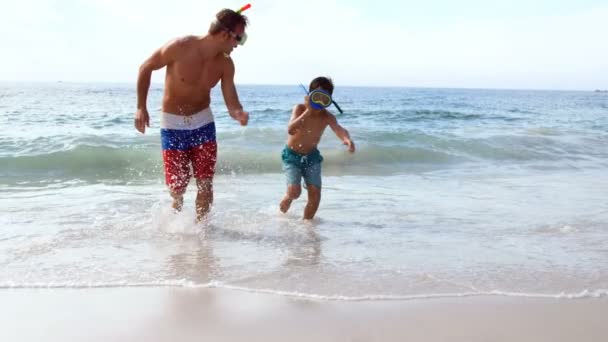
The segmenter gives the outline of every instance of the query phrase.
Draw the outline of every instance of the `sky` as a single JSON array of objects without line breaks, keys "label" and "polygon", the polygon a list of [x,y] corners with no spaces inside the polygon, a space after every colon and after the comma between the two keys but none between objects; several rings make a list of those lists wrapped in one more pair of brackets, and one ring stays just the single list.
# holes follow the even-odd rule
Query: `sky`
[{"label": "sky", "polygon": [[[245,12],[250,21],[247,44],[233,51],[237,84],[300,84],[320,75],[331,76],[337,85],[429,87],[586,90],[608,89],[608,1],[518,0],[503,1],[477,0],[444,1],[378,0],[310,0],[304,1],[252,0],[252,8]],[[158,48],[173,38],[193,34],[204,35],[216,12],[223,8],[239,9],[245,1],[187,0],[4,0],[0,17],[0,81],[89,82],[135,82],[139,65]],[[163,83],[164,69],[153,73],[153,82]]]}]

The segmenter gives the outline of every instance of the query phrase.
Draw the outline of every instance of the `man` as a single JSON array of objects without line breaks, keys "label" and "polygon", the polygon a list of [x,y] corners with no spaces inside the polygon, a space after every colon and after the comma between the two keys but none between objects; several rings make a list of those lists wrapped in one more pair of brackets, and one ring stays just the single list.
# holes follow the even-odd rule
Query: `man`
[{"label": "man", "polygon": [[137,84],[137,109],[135,116],[134,125],[139,132],[144,133],[149,124],[149,115],[146,105],[152,72],[167,66],[166,72],[161,117],[161,141],[166,183],[173,199],[173,209],[180,211],[183,205],[183,196],[190,179],[190,164],[197,183],[196,216],[198,223],[207,214],[213,201],[213,179],[217,154],[216,135],[213,115],[209,107],[211,90],[221,79],[221,88],[230,116],[245,127],[249,117],[240,104],[234,83],[235,67],[230,55],[233,49],[245,42],[246,38],[245,30],[248,19],[239,12],[225,9],[216,14],[216,20],[211,24],[207,36],[187,36],[173,40],[153,53],[140,67]]}]

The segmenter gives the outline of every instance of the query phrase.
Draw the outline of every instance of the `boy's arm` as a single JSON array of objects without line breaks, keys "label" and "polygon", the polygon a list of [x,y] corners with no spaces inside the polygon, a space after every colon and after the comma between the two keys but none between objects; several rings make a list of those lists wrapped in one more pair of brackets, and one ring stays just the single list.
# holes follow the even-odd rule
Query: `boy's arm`
[{"label": "boy's arm", "polygon": [[243,111],[243,107],[239,101],[238,96],[234,82],[235,69],[234,64],[231,58],[227,57],[226,65],[225,65],[221,80],[221,88],[225,103],[229,113],[232,118],[240,122],[241,126],[246,126],[249,118],[249,114]]},{"label": "boy's arm", "polygon": [[137,130],[142,133],[145,133],[145,126],[149,127],[149,116],[146,103],[151,80],[151,76],[153,71],[164,67],[174,61],[179,52],[181,46],[180,44],[181,40],[173,40],[157,50],[140,66],[137,81],[137,110],[135,115],[134,124]]},{"label": "boy's arm", "polygon": [[339,139],[342,141],[344,145],[348,146],[348,150],[352,153],[355,152],[355,145],[350,136],[348,131],[338,123],[334,115],[328,113],[328,123],[331,128]]},{"label": "boy's arm", "polygon": [[299,104],[294,106],[288,127],[288,134],[292,135],[296,133],[296,132],[307,117],[310,116],[310,112],[306,106],[302,104]]}]

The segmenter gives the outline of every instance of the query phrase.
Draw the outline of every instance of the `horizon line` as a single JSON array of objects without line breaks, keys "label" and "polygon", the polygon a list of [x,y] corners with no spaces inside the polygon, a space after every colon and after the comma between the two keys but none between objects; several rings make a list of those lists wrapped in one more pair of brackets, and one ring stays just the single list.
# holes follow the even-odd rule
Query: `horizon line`
[{"label": "horizon line", "polygon": [[[487,87],[468,87],[446,86],[424,86],[402,85],[352,85],[346,84],[337,86],[336,88],[344,87],[351,88],[398,88],[421,89],[434,89],[457,90],[496,90],[529,91],[544,91],[599,92],[607,92],[608,88],[604,89],[598,88],[593,89],[589,88],[584,89],[550,88],[539,88]],[[8,84],[12,83],[25,84],[103,84],[128,85],[129,84],[136,86],[136,82],[118,81],[65,81],[59,80],[55,81],[41,80],[34,81],[30,80],[0,80],[0,84]],[[236,86],[299,86],[299,83],[237,83]],[[155,82],[151,82],[149,86],[164,86],[164,83]]]}]

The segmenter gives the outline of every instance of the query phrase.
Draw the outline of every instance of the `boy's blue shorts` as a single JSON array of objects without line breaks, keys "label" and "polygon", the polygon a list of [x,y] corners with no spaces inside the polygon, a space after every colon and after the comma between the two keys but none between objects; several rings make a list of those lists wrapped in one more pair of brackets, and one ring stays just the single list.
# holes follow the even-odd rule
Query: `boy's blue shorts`
[{"label": "boy's blue shorts", "polygon": [[300,185],[303,178],[306,185],[312,185],[320,189],[322,184],[321,177],[321,165],[323,158],[317,148],[308,154],[304,155],[296,152],[287,146],[286,145],[282,152],[283,169],[285,172],[287,183],[289,185]]}]

